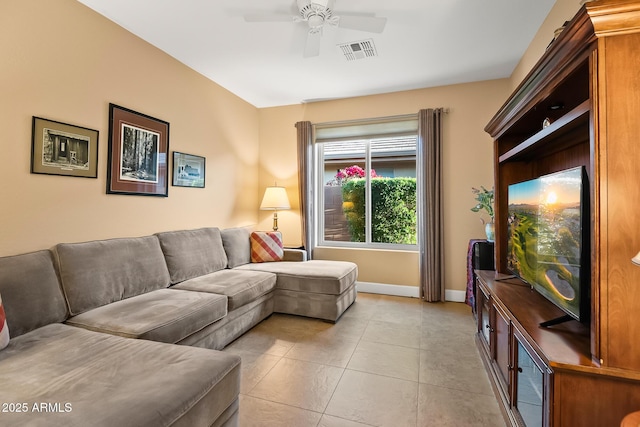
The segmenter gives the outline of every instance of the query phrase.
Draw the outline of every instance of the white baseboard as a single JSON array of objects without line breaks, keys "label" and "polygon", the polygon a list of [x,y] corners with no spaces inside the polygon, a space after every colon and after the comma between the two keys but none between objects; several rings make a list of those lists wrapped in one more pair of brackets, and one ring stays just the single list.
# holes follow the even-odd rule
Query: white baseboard
[{"label": "white baseboard", "polygon": [[384,284],[380,283],[364,282],[358,281],[356,284],[358,291],[368,293],[381,294],[394,296],[398,296],[419,298],[420,296],[419,288],[414,286],[398,285]]},{"label": "white baseboard", "polygon": [[446,301],[455,302],[460,302],[464,303],[466,298],[466,291],[456,290],[447,290],[449,289],[445,290],[445,299]]},{"label": "white baseboard", "polygon": [[[361,292],[397,296],[419,298],[420,296],[420,291],[418,287],[413,286],[397,285],[385,284],[381,283],[363,282],[357,281],[357,290]],[[453,302],[464,302],[465,300],[466,292],[458,290],[445,290],[445,300]]]}]

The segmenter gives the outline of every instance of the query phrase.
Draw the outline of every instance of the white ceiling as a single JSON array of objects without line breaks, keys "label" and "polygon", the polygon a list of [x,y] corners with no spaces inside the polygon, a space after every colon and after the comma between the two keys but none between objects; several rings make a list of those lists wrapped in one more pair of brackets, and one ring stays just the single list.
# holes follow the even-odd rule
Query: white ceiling
[{"label": "white ceiling", "polygon": [[[318,57],[302,58],[307,27],[305,22],[246,23],[242,16],[251,13],[296,13],[295,0],[78,0],[133,33],[250,103],[259,108],[374,94],[509,77],[556,0],[335,0],[334,15],[368,13],[388,19],[383,33],[375,34],[329,26],[325,26],[320,53]],[[337,44],[373,38],[379,56],[347,62]]]}]

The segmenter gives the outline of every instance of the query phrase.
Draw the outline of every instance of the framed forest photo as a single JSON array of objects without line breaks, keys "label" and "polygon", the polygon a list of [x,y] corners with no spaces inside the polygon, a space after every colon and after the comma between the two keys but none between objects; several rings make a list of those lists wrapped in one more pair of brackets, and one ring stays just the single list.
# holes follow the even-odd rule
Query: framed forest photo
[{"label": "framed forest photo", "polygon": [[97,178],[98,150],[98,141],[99,131],[33,116],[32,124],[31,173],[92,178]]},{"label": "framed forest photo", "polygon": [[168,197],[168,163],[169,141],[169,123],[110,103],[109,120],[109,133],[107,193],[112,194],[140,195]]},{"label": "framed forest photo", "polygon": [[173,176],[172,185],[176,186],[186,187],[205,188],[205,163],[206,159],[204,157],[173,151]]}]

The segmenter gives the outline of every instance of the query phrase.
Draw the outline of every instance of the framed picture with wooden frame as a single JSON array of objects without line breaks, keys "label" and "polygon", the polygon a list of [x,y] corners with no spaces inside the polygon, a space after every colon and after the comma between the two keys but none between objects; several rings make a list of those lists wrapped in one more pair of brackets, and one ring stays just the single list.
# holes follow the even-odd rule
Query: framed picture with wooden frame
[{"label": "framed picture with wooden frame", "polygon": [[168,163],[169,141],[169,123],[165,121],[110,103],[109,118],[109,132],[107,194],[139,195],[168,197]]},{"label": "framed picture with wooden frame", "polygon": [[176,186],[186,187],[205,188],[205,165],[206,159],[204,157],[173,151],[173,174],[172,185]]},{"label": "framed picture with wooden frame", "polygon": [[32,124],[31,173],[91,178],[97,178],[98,150],[98,142],[99,132],[96,130],[42,118],[33,116]]}]

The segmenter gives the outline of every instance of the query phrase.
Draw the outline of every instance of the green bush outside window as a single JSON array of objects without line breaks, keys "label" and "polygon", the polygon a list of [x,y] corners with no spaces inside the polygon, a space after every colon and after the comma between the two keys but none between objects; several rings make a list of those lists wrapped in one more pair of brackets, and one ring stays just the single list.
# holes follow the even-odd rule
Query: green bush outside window
[{"label": "green bush outside window", "polygon": [[[376,177],[371,179],[372,220],[371,241],[379,243],[410,244],[417,244],[416,178],[392,178]],[[343,210],[346,215],[352,242],[365,242],[366,216],[366,179],[350,179],[342,184]]]}]

